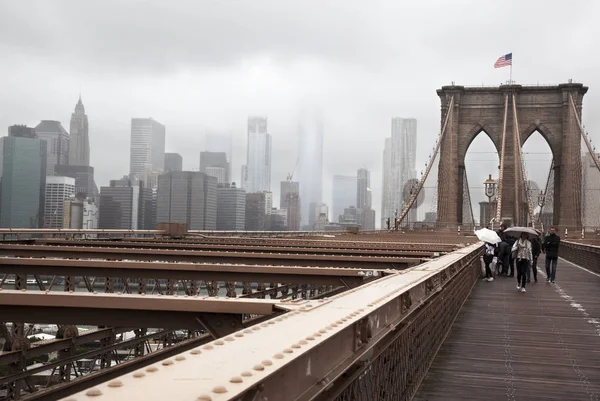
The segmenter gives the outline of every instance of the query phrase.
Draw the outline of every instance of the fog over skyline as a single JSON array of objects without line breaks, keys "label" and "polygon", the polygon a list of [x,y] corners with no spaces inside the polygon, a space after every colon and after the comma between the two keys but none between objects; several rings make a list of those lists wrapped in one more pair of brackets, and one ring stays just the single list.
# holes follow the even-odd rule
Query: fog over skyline
[{"label": "fog over skyline", "polygon": [[[513,79],[520,84],[557,84],[571,79],[591,87],[584,101],[583,120],[594,141],[600,141],[600,118],[595,112],[600,106],[600,57],[595,54],[600,4],[591,0],[567,3],[560,1],[425,1],[405,3],[397,1],[281,1],[273,0],[237,1],[121,1],[12,0],[0,2],[0,110],[0,129],[5,136],[8,125],[25,124],[33,128],[42,120],[59,120],[66,129],[80,92],[90,124],[90,161],[99,187],[128,173],[131,117],[151,117],[166,126],[166,151],[182,154],[184,170],[197,169],[207,132],[233,135],[232,180],[239,182],[241,165],[246,162],[247,116],[266,116],[272,140],[272,188],[275,204],[279,204],[279,184],[294,167],[297,156],[299,116],[304,107],[316,107],[322,110],[324,139],[323,196],[331,211],[332,175],[354,175],[361,166],[370,169],[374,208],[380,221],[383,140],[390,135],[391,117],[417,118],[417,173],[422,170],[440,128],[440,102],[434,90],[453,81],[460,85],[497,85],[509,79],[509,68],[493,69],[494,60],[505,53],[513,52]],[[471,186],[478,186],[497,165],[496,156],[485,162],[483,154],[467,166]],[[483,151],[492,149],[478,136],[472,149]],[[541,186],[548,171],[528,173]]]}]

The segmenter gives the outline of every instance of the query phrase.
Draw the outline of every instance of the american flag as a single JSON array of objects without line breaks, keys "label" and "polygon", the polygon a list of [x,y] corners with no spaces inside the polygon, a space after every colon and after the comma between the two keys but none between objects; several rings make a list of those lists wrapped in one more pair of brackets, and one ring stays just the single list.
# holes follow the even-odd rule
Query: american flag
[{"label": "american flag", "polygon": [[512,65],[512,53],[510,53],[500,57],[494,64],[494,68],[499,68]]}]

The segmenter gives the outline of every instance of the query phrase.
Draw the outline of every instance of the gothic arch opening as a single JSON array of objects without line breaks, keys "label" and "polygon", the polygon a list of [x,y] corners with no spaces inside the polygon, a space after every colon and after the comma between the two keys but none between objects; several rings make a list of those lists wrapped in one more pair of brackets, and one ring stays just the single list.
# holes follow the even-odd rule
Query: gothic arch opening
[{"label": "gothic arch opening", "polygon": [[[537,223],[541,222],[545,228],[553,224],[554,202],[554,173],[551,169],[553,161],[553,153],[546,137],[540,131],[536,130],[525,140],[522,149],[524,162],[532,204],[534,212],[534,217]],[[523,199],[524,203],[528,200]]]},{"label": "gothic arch opening", "polygon": [[[468,145],[462,165],[465,171],[459,172],[459,183],[461,174],[467,179],[463,181],[463,202],[462,225],[468,225],[471,223],[477,226],[487,226],[490,220],[495,214],[495,195],[490,198],[487,198],[484,183],[491,174],[492,179],[497,180],[499,160],[498,152],[490,136],[485,130],[481,130]],[[470,200],[470,209],[468,204]]]}]

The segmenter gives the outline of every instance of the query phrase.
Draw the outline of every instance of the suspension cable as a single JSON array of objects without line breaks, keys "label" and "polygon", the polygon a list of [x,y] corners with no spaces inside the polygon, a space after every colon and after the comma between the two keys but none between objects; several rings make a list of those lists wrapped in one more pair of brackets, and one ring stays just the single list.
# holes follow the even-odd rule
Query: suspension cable
[{"label": "suspension cable", "polygon": [[508,94],[506,94],[505,97],[504,118],[503,123],[501,150],[499,172],[498,182],[497,199],[497,207],[495,219],[496,223],[500,223],[501,221],[502,199],[503,189],[502,181],[503,183],[504,162],[505,158],[506,136],[506,130],[508,107]]},{"label": "suspension cable", "polygon": [[[514,121],[513,121],[515,129],[517,146],[518,150],[519,163],[521,168],[522,178],[525,188],[525,194],[527,202],[529,218],[533,228],[535,228],[535,223],[533,211],[533,208],[530,190],[528,185],[527,174],[525,167],[522,150],[521,143],[521,139],[519,127],[518,122],[518,116],[516,106],[516,97],[513,93],[513,109]],[[520,203],[520,199],[516,198],[515,201],[518,205]]]},{"label": "suspension cable", "polygon": [[446,129],[448,121],[450,116],[453,112],[454,100],[454,96],[452,96],[450,100],[448,109],[441,132],[437,139],[433,154],[432,154],[426,167],[425,175],[423,175],[418,183],[416,190],[412,194],[408,201],[405,205],[398,219],[396,224],[396,228],[400,225],[406,216],[416,200],[425,183],[434,163],[434,161],[439,151]]},{"label": "suspension cable", "polygon": [[570,104],[571,104],[578,126],[579,126],[581,135],[592,158],[599,171],[600,169],[600,160],[595,152],[586,132],[580,120],[575,103],[573,97],[571,93],[569,93]]}]

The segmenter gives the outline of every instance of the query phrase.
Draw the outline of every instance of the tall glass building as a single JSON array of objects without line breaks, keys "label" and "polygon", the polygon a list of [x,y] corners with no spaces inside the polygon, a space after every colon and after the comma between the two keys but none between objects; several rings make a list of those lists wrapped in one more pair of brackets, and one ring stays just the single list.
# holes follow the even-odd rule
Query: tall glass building
[{"label": "tall glass building", "polygon": [[130,179],[144,179],[151,173],[163,173],[165,165],[165,134],[166,130],[165,126],[156,121],[151,118],[132,118],[131,123],[130,166]]},{"label": "tall glass building", "polygon": [[47,144],[45,140],[36,138],[33,129],[23,130],[23,126],[14,126],[9,128],[9,136],[0,138],[0,153],[1,159],[0,168],[0,226],[4,228],[41,228],[43,224],[44,210],[44,200],[47,158]]},{"label": "tall glass building", "polygon": [[247,193],[266,192],[271,192],[271,136],[267,131],[267,119],[262,117],[248,117],[248,136],[247,159],[247,165],[242,168],[243,172],[242,184]]}]

